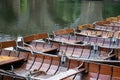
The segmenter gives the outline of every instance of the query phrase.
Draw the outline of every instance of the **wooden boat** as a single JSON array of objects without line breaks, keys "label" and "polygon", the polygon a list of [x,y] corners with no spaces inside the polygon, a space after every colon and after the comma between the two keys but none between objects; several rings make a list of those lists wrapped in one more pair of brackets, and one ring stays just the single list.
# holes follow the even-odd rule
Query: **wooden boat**
[{"label": "wooden boat", "polygon": [[75,32],[73,28],[69,28],[71,29],[65,29],[57,30],[53,32],[52,37],[51,37],[48,39],[52,42],[55,42],[64,44],[75,45],[82,45],[80,46],[84,45],[88,45],[89,44],[85,44],[81,43],[81,40],[79,40],[79,35],[77,38],[74,34],[74,32]]},{"label": "wooden boat", "polygon": [[106,21],[109,21],[115,25],[117,24],[120,25],[120,16],[116,16],[118,17],[112,17],[106,18]]},{"label": "wooden boat", "polygon": [[118,17],[117,15],[117,20],[119,23],[120,19],[120,15]]},{"label": "wooden boat", "polygon": [[112,44],[112,47],[119,48],[119,37],[120,33],[118,32],[111,32],[99,31],[95,30],[97,31],[91,30],[84,30],[79,33],[75,33],[79,36],[81,36],[82,41],[88,43],[94,43],[98,45],[98,46],[102,46],[106,45],[106,47],[111,47]]},{"label": "wooden boat", "polygon": [[99,30],[112,31],[120,31],[120,26],[119,28],[120,24],[116,22],[104,21],[99,21],[94,23],[95,27],[95,29]]},{"label": "wooden boat", "polygon": [[115,32],[116,31],[120,31],[120,26],[119,28],[120,24],[119,21],[115,22],[105,21],[97,21],[92,24],[86,24],[78,26],[77,28],[78,32],[79,30],[88,29],[96,30],[107,31]]},{"label": "wooden boat", "polygon": [[75,31],[80,32],[80,30],[85,30],[90,28],[90,29],[94,28],[94,25],[92,24],[83,24],[85,25],[81,25],[77,26],[77,30]]},{"label": "wooden boat", "polygon": [[[80,35],[89,36],[96,37],[100,37],[107,38],[112,37],[119,38],[119,34],[120,32],[118,31],[114,32],[116,31],[107,30],[103,29],[96,29],[94,25],[90,24],[86,24],[84,25],[78,26],[76,31],[75,34]],[[102,22],[98,22],[98,25],[103,25],[103,23]],[[105,22],[104,23],[105,25]],[[106,23],[107,25],[107,22]],[[96,25],[96,27],[97,27],[97,26]],[[108,26],[108,28],[109,28],[109,27]]]},{"label": "wooden boat", "polygon": [[[119,33],[119,31],[113,32],[115,31],[110,31],[100,30],[96,30],[92,28],[87,28],[87,27],[88,26],[90,25],[88,24],[82,26],[78,26],[78,27],[75,34],[77,35],[81,35],[94,37],[98,37],[109,38],[110,37],[119,38],[120,31]],[[86,27],[85,29],[81,29],[81,27]]]},{"label": "wooden boat", "polygon": [[32,54],[37,53],[43,54],[46,53],[53,54],[57,54],[58,50],[57,52],[57,47],[55,47],[52,43],[48,42],[50,41],[46,39],[50,37],[49,36],[47,33],[41,33],[39,34],[35,34],[28,36],[23,37],[22,39],[23,40],[18,42],[18,46],[17,46],[19,50],[28,51],[34,53]]},{"label": "wooden boat", "polygon": [[116,22],[118,21],[118,18],[116,17],[110,17],[105,19],[107,20],[105,21]]},{"label": "wooden boat", "polygon": [[[12,79],[19,80],[54,80],[89,80],[93,79],[100,80],[98,79],[105,80],[120,80],[120,68],[119,66],[109,65],[102,64],[89,62],[85,62],[83,61],[70,58],[68,58],[66,62],[62,63],[61,62],[61,57],[53,55],[49,55],[37,54],[32,54],[29,52],[20,52],[14,51],[10,49],[6,49],[4,48],[11,47],[15,47],[12,49],[16,48],[16,42],[14,41],[9,41],[5,42],[2,42],[0,43],[1,47],[0,46],[1,51],[1,55],[3,55],[9,57],[9,61],[8,60],[3,64],[0,65],[0,69],[0,73],[1,77],[2,80],[14,80]],[[4,68],[7,66],[8,66],[10,67],[8,68]],[[10,57],[14,57],[14,58],[10,58]],[[12,61],[10,61],[10,59],[12,59]],[[17,62],[17,64],[14,63]],[[1,67],[1,66],[5,66],[3,67]],[[17,57],[17,61],[16,59]],[[12,65],[10,66],[8,65]]]}]

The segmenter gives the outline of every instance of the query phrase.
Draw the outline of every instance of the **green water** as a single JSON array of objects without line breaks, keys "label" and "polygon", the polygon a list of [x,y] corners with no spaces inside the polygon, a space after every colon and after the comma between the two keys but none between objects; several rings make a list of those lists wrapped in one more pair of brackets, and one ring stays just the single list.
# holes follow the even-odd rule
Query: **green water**
[{"label": "green water", "polygon": [[120,1],[118,0],[78,0],[0,0],[0,41],[2,41],[12,39],[16,39],[17,36],[24,36],[32,34],[45,32],[50,33],[55,30],[59,29],[68,28],[72,27],[76,29],[77,25],[89,23],[93,23],[95,21],[103,20],[108,17],[120,15]]}]

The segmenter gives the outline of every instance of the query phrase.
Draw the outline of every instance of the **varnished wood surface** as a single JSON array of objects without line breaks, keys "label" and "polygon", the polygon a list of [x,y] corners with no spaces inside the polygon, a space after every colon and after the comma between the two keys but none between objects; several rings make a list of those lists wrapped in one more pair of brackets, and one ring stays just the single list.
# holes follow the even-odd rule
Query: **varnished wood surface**
[{"label": "varnished wood surface", "polygon": [[0,56],[0,63],[2,61],[14,59],[15,57],[4,56]]},{"label": "varnished wood surface", "polygon": [[74,29],[72,28],[68,28],[70,29],[62,29],[54,31],[53,32],[55,35],[56,36],[64,35],[72,33],[74,33]]},{"label": "varnished wood surface", "polygon": [[[42,39],[50,38],[49,37],[47,33],[42,33],[38,34],[35,34],[28,36],[23,37],[23,39],[21,43],[23,43],[18,46],[19,49],[31,52],[32,51],[34,53],[48,53],[57,52],[57,47],[56,47],[53,45],[48,42],[50,41],[46,42]],[[35,40],[39,40],[40,41],[35,41]]]},{"label": "varnished wood surface", "polygon": [[[2,49],[1,52],[2,57],[4,55],[13,57],[17,56],[18,57],[17,60],[13,59],[16,61],[24,58],[26,61],[25,63],[18,67],[19,68],[14,69],[15,74],[20,76],[25,77],[30,73],[28,72],[33,72],[35,70],[41,71],[45,72],[45,75],[34,74],[33,76],[35,76],[39,78],[39,77],[45,79],[46,79],[53,76],[63,72],[63,73],[68,70],[71,69],[73,69],[77,67],[82,64],[82,61],[80,60],[72,59],[68,58],[64,63],[61,63],[61,57],[59,56],[53,56],[38,54],[32,54],[28,52],[19,52],[17,55],[13,50],[12,52],[8,50],[7,51]],[[73,80],[73,79],[80,80],[85,79],[85,80],[96,79],[108,80],[112,78],[113,80],[117,79],[118,80],[120,79],[120,67],[113,66],[109,65],[100,64],[88,62],[84,62],[84,64],[82,68],[84,68],[86,69],[85,72],[79,73],[81,74],[73,75],[73,76],[66,79],[63,80],[66,80],[68,79]],[[89,47],[90,46],[82,47],[76,46],[78,47],[70,46],[68,45],[67,49],[64,48],[64,45],[62,49],[62,45],[60,48],[61,49],[69,50],[65,52],[67,52],[67,55],[72,55],[77,56],[78,52],[80,52],[81,51],[76,51],[78,50],[83,49],[82,53],[78,55],[80,55],[87,58],[88,56],[89,58],[89,49],[88,51]],[[15,76],[11,76],[11,78],[9,77],[8,76],[9,80],[10,80],[14,78],[15,78]],[[74,51],[72,52],[68,52],[70,51],[73,49],[76,49],[76,50],[73,50]],[[6,80],[6,76],[5,75],[3,79]],[[20,80],[18,79],[16,78],[16,80]],[[106,51],[105,49],[103,52]],[[76,53],[72,53],[74,52],[75,52]],[[86,54],[83,54],[84,53]]]},{"label": "varnished wood surface", "polygon": [[14,57],[6,56],[0,56],[0,67],[2,65],[6,65],[12,63],[22,61],[25,59],[23,58]]},{"label": "varnished wood surface", "polygon": [[42,33],[38,34],[35,34],[23,37],[24,42],[32,42],[34,40],[43,39],[48,38],[48,34],[46,33]]}]

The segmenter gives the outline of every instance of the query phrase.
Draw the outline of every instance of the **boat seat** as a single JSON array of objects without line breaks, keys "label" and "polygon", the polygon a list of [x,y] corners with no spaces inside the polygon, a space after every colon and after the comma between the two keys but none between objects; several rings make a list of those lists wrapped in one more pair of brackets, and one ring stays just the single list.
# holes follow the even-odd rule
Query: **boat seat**
[{"label": "boat seat", "polygon": [[110,17],[105,19],[107,20],[105,21],[116,22],[117,21],[117,17]]},{"label": "boat seat", "polygon": [[0,42],[0,55],[10,56],[15,57],[17,57],[17,55],[14,49],[14,48],[16,45],[16,44],[15,40],[10,40],[12,41],[8,41]]},{"label": "boat seat", "polygon": [[94,28],[94,25],[92,24],[83,24],[85,25],[80,25],[78,26],[76,31],[79,32],[82,30],[89,29],[90,28]]},{"label": "boat seat", "polygon": [[[22,44],[23,43],[22,45],[18,45],[18,48],[21,50],[23,50],[31,52],[32,51],[34,53],[44,53],[57,54],[57,47],[55,47],[51,42],[50,44],[48,40],[46,43],[43,39],[45,39],[49,37],[47,33],[42,33],[40,34],[36,34],[24,37],[23,38],[22,42],[23,40]],[[38,40],[40,41],[35,41]]]},{"label": "boat seat", "polygon": [[117,20],[119,23],[120,19],[120,15],[118,17],[117,15]]}]

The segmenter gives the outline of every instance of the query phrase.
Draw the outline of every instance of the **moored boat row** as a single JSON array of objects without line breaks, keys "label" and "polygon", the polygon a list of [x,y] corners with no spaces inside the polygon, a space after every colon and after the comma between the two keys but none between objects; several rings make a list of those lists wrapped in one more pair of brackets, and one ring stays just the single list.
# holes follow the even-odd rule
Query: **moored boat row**
[{"label": "moored boat row", "polygon": [[[1,56],[7,56],[12,57],[14,58],[9,58],[9,62],[7,61],[1,62],[5,64],[0,64],[1,65],[0,74],[2,75],[2,79],[3,79],[7,80],[5,79],[9,78],[9,80],[12,78],[19,80],[28,79],[28,80],[30,79],[37,80],[35,79],[42,80],[62,80],[60,79],[69,80],[73,80],[71,79],[80,80],[84,79],[87,80],[91,79],[95,79],[110,80],[108,79],[117,80],[115,79],[119,80],[120,78],[120,67],[118,66],[103,64],[86,61],[71,59],[73,58],[68,58],[66,62],[65,63],[61,63],[61,57],[53,55],[49,56],[51,55],[36,54],[32,54],[29,52],[25,52],[10,50],[3,49],[9,47],[14,47],[13,49],[15,48],[16,44],[15,46],[16,42],[14,41],[9,41],[7,42],[1,42]],[[17,60],[14,59],[16,58]],[[17,65],[16,63],[17,61]]]},{"label": "moored boat row", "polygon": [[[120,55],[119,51],[120,45],[119,35],[120,37],[119,28],[119,17],[116,17],[117,19],[113,21],[113,20],[106,19],[106,21],[95,22],[94,24],[90,24],[86,25],[78,26],[77,29],[72,28],[68,29],[64,29],[53,31],[53,33],[51,34],[45,33],[35,34],[23,37],[20,41],[14,40],[2,42],[0,42],[0,78],[3,80],[9,80],[13,79],[18,80],[95,80],[120,80]],[[118,29],[113,29],[113,28],[117,28]],[[107,63],[108,64],[103,64],[103,63]]]}]

